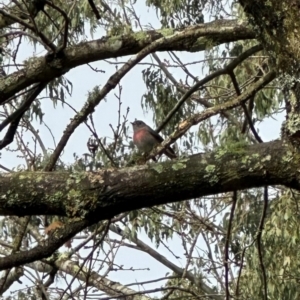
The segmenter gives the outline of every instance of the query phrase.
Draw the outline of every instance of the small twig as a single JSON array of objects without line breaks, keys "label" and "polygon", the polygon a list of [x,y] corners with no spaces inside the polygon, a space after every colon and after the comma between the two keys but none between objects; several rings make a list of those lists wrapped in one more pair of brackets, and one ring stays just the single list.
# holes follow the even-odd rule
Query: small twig
[{"label": "small twig", "polygon": [[56,51],[58,52],[62,51],[66,48],[68,40],[68,36],[69,20],[68,15],[60,8],[51,2],[47,0],[44,0],[47,5],[48,5],[59,12],[63,17],[65,21],[64,28],[64,32],[63,43],[61,47]]},{"label": "small twig", "polygon": [[258,229],[257,238],[257,246],[259,261],[262,272],[263,281],[264,289],[264,300],[266,300],[268,299],[267,292],[267,280],[266,273],[263,261],[263,257],[261,245],[261,240],[264,223],[266,216],[268,205],[268,186],[265,186],[264,189],[264,205],[263,210],[260,221]]},{"label": "small twig", "polygon": [[229,221],[226,239],[225,242],[224,258],[225,276],[226,299],[227,300],[231,299],[230,298],[229,285],[229,247],[231,232],[233,219],[237,201],[237,191],[234,191],[233,193],[232,204]]},{"label": "small twig", "polygon": [[93,0],[88,0],[90,6],[95,15],[98,20],[101,19],[100,13],[99,12]]},{"label": "small twig", "polygon": [[23,120],[24,124],[24,125],[34,136],[38,142],[42,151],[44,155],[45,157],[47,153],[47,152],[46,148],[38,132],[28,120]]},{"label": "small twig", "polygon": [[192,259],[192,254],[196,245],[196,243],[201,232],[201,227],[200,227],[196,235],[192,244],[191,245],[189,253],[188,253],[186,265],[183,272],[182,277],[183,278],[185,278],[186,274],[188,270],[188,268]]},{"label": "small twig", "polygon": [[205,233],[203,230],[202,235],[202,236],[206,244],[208,251],[208,258],[209,258],[212,265],[212,268],[211,268],[215,275],[217,281],[224,290],[225,288],[224,283],[221,276],[217,271],[217,268],[215,260],[214,261],[213,256],[211,248],[211,244],[209,242],[207,234],[203,234]]},{"label": "small twig", "polygon": [[[247,120],[250,128],[254,136],[259,143],[263,143],[262,139],[261,139],[256,130],[253,124],[252,119],[249,113],[245,103],[242,103],[241,106],[243,109]],[[238,84],[233,70],[232,70],[228,73],[231,78],[233,84],[236,91],[237,96],[241,96],[241,92]],[[250,98],[253,99],[254,99],[255,95],[254,95]]]},{"label": "small twig", "polygon": [[[27,216],[23,218],[22,217],[22,222],[21,227],[18,232],[13,241],[11,254],[17,253],[16,252],[20,249],[24,235],[25,235],[27,227],[31,219],[31,216]],[[4,277],[1,279],[0,284],[0,295],[2,295],[5,291],[5,287],[6,281],[12,269],[11,267],[10,269],[6,270],[5,273]]]},{"label": "small twig", "polygon": [[114,167],[118,167],[117,166],[110,154],[106,149],[98,136],[95,128],[93,120],[92,115],[90,115],[90,120],[92,125],[92,129],[86,121],[85,122],[86,125],[93,135],[97,140],[101,148],[108,158]]},{"label": "small twig", "polygon": [[42,122],[48,130],[52,138],[54,145],[54,147],[56,147],[56,143],[55,138],[51,129],[43,120]]},{"label": "small twig", "polygon": [[[192,295],[194,299],[200,299],[203,297],[191,290],[177,286],[167,286],[169,287],[164,287],[148,290],[140,291],[124,295],[121,296],[125,299],[134,299],[132,298],[136,295],[143,295],[147,294],[154,293],[171,290],[184,292]],[[116,299],[116,297],[114,296],[112,297],[108,296],[110,297],[101,298],[101,300],[109,300]],[[210,297],[214,297],[220,296],[220,295],[216,293],[214,294],[210,294],[206,296],[206,298]]]},{"label": "small twig", "polygon": [[[40,43],[43,44],[43,41],[38,37],[30,33],[20,30],[18,31],[12,31],[4,34],[0,36],[1,38],[10,37],[8,36],[13,36],[13,38],[17,38],[21,36],[27,36],[34,40],[35,40]],[[13,66],[15,66],[14,64]]]},{"label": "small twig", "polygon": [[174,61],[174,60],[171,55],[173,55],[177,61],[178,62],[177,64],[181,67],[183,71],[195,81],[197,82],[198,81],[197,77],[193,76],[193,74],[191,74],[187,68],[182,62],[178,56],[177,56],[175,52],[172,51],[169,53],[173,61]]}]

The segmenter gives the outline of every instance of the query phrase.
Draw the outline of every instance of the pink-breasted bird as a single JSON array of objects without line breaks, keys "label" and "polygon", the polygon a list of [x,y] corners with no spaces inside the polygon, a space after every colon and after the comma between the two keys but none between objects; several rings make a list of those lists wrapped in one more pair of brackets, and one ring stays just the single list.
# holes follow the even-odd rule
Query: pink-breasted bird
[{"label": "pink-breasted bird", "polygon": [[[161,143],[164,139],[156,132],[142,121],[138,120],[135,121],[131,123],[133,127],[134,134],[133,135],[133,141],[134,143],[141,152],[150,153],[154,147]],[[177,157],[175,153],[171,147],[168,147],[162,152],[170,158],[173,159]]]}]

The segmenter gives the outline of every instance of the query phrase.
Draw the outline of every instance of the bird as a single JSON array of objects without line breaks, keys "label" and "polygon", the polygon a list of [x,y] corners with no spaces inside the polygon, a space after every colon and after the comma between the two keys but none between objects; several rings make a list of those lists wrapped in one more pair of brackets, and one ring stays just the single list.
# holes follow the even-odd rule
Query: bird
[{"label": "bird", "polygon": [[[140,120],[135,120],[135,121],[131,123],[133,127],[133,141],[134,143],[141,152],[149,153],[158,145],[164,140],[162,137],[149,126],[142,121]],[[177,158],[176,154],[175,153],[172,148],[168,146],[163,152],[165,155],[172,159]],[[156,161],[157,160],[153,158],[153,160],[155,160]]]}]

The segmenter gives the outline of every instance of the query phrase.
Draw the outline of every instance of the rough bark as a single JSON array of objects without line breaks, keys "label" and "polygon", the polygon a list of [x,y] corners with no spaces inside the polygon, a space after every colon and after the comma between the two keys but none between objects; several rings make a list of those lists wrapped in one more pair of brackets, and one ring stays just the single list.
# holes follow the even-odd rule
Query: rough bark
[{"label": "rough bark", "polygon": [[258,39],[260,40],[270,56],[274,68],[279,76],[282,85],[282,89],[287,91],[291,90],[293,93],[287,95],[286,105],[287,109],[287,121],[284,128],[284,133],[289,136],[294,144],[299,146],[300,130],[299,126],[300,122],[300,86],[299,82],[300,70],[300,54],[299,50],[300,44],[300,24],[299,20],[300,14],[299,10],[300,6],[299,0],[284,0],[280,1],[274,0],[267,1],[253,0],[239,0],[249,18]]},{"label": "rough bark", "polygon": [[299,66],[300,54],[299,50],[300,42],[300,24],[299,20],[300,14],[299,10],[300,6],[300,2],[297,0],[284,0],[280,1],[274,0],[267,1],[253,0],[240,0],[240,2],[248,16],[250,21],[252,24],[257,37],[261,40],[264,47],[272,57],[278,71],[290,74],[294,74],[299,72]]},{"label": "rough bark", "polygon": [[0,215],[57,215],[84,218],[97,221],[110,218],[122,212],[172,202],[185,200],[197,197],[225,192],[269,185],[283,185],[300,190],[300,185],[298,167],[300,163],[300,157],[298,153],[293,153],[291,147],[279,141],[272,142],[251,146],[235,144],[229,149],[221,149],[209,154],[199,154],[176,161],[153,164],[121,169],[108,169],[94,173],[84,172],[79,173],[51,172],[27,172],[2,174],[0,178],[1,191],[0,196]]}]

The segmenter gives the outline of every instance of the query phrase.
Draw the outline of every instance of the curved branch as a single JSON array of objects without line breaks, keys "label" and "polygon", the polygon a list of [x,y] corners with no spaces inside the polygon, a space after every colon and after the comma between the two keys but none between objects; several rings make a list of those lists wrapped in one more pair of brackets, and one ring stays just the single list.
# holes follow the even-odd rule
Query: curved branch
[{"label": "curved branch", "polygon": [[151,44],[161,38],[165,38],[165,42],[161,42],[158,49],[153,49],[153,51],[167,51],[171,50],[178,51],[186,51],[193,52],[205,50],[208,46],[217,45],[238,40],[249,39],[255,38],[254,32],[244,23],[240,23],[235,20],[219,20],[209,23],[187,27],[181,30],[166,29],[132,33],[126,35],[101,37],[101,39],[81,43],[75,46],[66,48],[63,55],[54,58],[48,55],[38,58],[33,58],[26,67],[4,78],[0,78],[0,103],[32,84],[41,81],[49,81],[66,73],[71,69],[91,62],[117,57],[135,54]]},{"label": "curved branch", "polygon": [[5,119],[0,125],[0,131],[2,131],[10,122],[10,125],[4,137],[0,142],[0,149],[2,149],[12,142],[13,140],[21,119],[26,111],[30,106],[32,103],[36,98],[42,91],[46,86],[48,82],[44,82],[42,83],[36,84],[32,91],[28,94],[26,98],[17,110]]},{"label": "curved branch", "polygon": [[[252,119],[248,110],[245,103],[242,103],[241,106],[243,108],[246,119],[253,134],[257,141],[257,142],[262,143],[264,142],[258,134],[254,126]],[[229,75],[236,91],[237,96],[241,96],[241,92],[235,75],[233,70],[229,72]],[[255,97],[255,93],[251,98],[250,100]],[[242,131],[243,133],[243,128]]]},{"label": "curved branch", "polygon": [[74,235],[93,223],[96,223],[91,220],[85,220],[79,221],[66,225],[66,228],[57,229],[53,235],[49,237],[46,241],[44,245],[39,245],[27,251],[22,251],[9,255],[0,258],[0,270],[8,269],[13,267],[17,267],[27,263],[29,263],[46,258],[52,255],[57,249],[74,236]]}]

